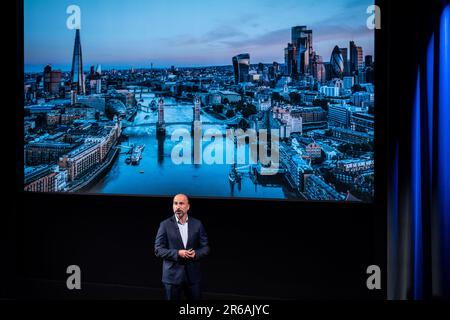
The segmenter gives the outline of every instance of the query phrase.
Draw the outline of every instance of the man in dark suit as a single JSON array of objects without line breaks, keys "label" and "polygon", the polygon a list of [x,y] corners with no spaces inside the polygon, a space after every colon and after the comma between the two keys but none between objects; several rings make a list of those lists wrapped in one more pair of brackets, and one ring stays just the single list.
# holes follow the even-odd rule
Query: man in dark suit
[{"label": "man in dark suit", "polygon": [[180,300],[183,292],[189,300],[197,300],[201,298],[201,293],[200,282],[201,278],[200,265],[200,260],[209,254],[210,249],[206,232],[200,220],[195,219],[187,214],[190,207],[188,197],[183,194],[177,194],[173,200],[173,207],[174,215],[161,222],[157,234],[155,242],[155,255],[163,260],[163,266],[162,281],[165,287],[166,299],[171,300]]}]

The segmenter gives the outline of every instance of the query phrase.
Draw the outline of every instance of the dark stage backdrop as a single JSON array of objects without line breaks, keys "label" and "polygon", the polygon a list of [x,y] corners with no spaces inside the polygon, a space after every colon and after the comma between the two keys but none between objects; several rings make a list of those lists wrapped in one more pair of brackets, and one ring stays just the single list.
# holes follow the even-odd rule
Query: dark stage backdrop
[{"label": "dark stage backdrop", "polygon": [[[383,215],[367,204],[355,205],[335,204],[231,200],[193,199],[190,214],[202,220],[210,239],[211,254],[202,264],[204,280],[203,285],[206,296],[212,298],[235,298],[241,295],[256,297],[317,299],[332,298],[383,298],[385,290],[371,291],[366,288],[366,267],[374,263],[383,267],[385,250],[382,226],[376,223]],[[22,215],[19,237],[19,269],[24,281],[22,286],[32,288],[21,292],[30,298],[38,294],[43,297],[91,297],[89,289],[101,287],[108,293],[96,292],[94,297],[141,298],[162,298],[162,292],[145,291],[142,287],[161,289],[161,261],[154,256],[153,247],[159,222],[171,214],[171,198],[161,199],[137,197],[25,194],[18,210]],[[79,293],[62,290],[60,286],[65,286],[66,267],[73,264],[79,265],[82,271],[82,281],[88,285]],[[59,285],[52,280],[60,281]]]}]

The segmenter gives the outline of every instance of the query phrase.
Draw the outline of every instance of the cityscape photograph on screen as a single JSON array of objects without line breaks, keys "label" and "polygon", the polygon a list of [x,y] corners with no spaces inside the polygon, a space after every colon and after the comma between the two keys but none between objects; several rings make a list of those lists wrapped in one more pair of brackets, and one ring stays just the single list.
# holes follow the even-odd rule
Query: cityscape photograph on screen
[{"label": "cityscape photograph on screen", "polygon": [[294,200],[372,202],[374,195],[374,93],[375,43],[369,7],[374,3],[369,0],[234,0],[220,1],[202,0],[190,1],[174,0],[90,1],[24,0],[24,89],[23,102],[24,122],[24,191],[36,192],[169,196],[182,192],[191,196],[262,199],[290,199]]}]

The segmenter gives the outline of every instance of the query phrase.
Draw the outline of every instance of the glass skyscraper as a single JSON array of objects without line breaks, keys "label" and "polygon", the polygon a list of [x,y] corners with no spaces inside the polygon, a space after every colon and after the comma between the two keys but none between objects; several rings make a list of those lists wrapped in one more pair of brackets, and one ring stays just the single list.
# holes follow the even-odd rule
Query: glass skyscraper
[{"label": "glass skyscraper", "polygon": [[330,62],[330,67],[331,77],[334,78],[342,78],[344,73],[344,62],[342,54],[340,48],[337,46],[335,46],[332,52]]},{"label": "glass skyscraper", "polygon": [[354,41],[350,41],[350,73],[353,74],[357,73],[359,70],[363,65],[363,52],[362,47],[358,46],[355,45]]},{"label": "glass skyscraper", "polygon": [[235,81],[236,84],[243,82],[248,82],[249,69],[250,65],[250,56],[248,53],[244,53],[234,56],[232,59],[234,69]]},{"label": "glass skyscraper", "polygon": [[81,47],[80,34],[80,30],[77,28],[76,33],[74,47],[71,74],[72,90],[75,90],[78,94],[85,95],[85,84],[83,70],[82,51]]},{"label": "glass skyscraper", "polygon": [[296,72],[298,75],[311,74],[311,63],[313,52],[313,47],[312,30],[308,30],[306,26],[294,26],[291,30],[291,39],[292,43],[296,50]]}]

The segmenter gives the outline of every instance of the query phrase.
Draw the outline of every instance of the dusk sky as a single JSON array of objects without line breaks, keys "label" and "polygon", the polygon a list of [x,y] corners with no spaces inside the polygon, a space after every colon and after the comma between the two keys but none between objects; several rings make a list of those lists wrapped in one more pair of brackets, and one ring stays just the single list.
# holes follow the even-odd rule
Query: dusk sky
[{"label": "dusk sky", "polygon": [[374,54],[374,32],[366,27],[367,17],[366,9],[374,0],[189,0],[131,0],[127,1],[111,0],[84,0],[76,1],[54,0],[24,0],[24,33],[25,71],[41,71],[44,65],[48,64],[66,71],[70,70],[75,32],[66,28],[66,21],[69,16],[65,11],[68,6],[74,4],[81,8],[81,38],[84,68],[101,63],[103,69],[113,68],[149,67],[152,61],[155,68],[172,66],[181,67],[188,66],[230,65],[232,56],[246,52],[250,54],[251,63],[270,63],[274,61],[284,63],[284,49],[291,38],[291,26],[304,25],[313,30],[313,48],[327,62],[334,46],[348,47],[350,39],[363,48],[364,55]]}]

